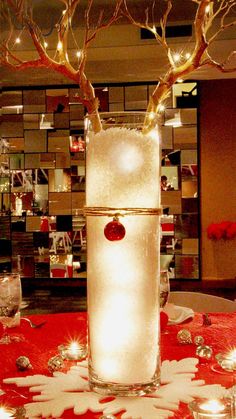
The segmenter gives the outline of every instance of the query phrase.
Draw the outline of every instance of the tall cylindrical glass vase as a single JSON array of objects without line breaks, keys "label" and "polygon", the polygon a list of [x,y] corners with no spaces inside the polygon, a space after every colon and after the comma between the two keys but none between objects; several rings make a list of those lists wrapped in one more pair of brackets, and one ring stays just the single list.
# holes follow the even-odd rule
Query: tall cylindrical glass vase
[{"label": "tall cylindrical glass vase", "polygon": [[[95,133],[93,129],[95,125],[91,116],[86,119],[86,204],[85,210],[87,218],[87,275],[89,366],[89,380],[91,389],[103,394],[124,395],[141,395],[155,390],[159,384],[160,376],[159,282],[160,226],[160,143],[157,124],[153,116],[140,112],[101,114],[102,130]],[[152,129],[144,128],[146,119],[150,117]]]}]

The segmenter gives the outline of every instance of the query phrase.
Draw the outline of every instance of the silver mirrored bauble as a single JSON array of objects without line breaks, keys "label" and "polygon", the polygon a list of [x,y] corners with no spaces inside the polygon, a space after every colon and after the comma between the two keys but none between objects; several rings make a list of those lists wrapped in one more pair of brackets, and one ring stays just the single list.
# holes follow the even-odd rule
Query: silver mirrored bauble
[{"label": "silver mirrored bauble", "polygon": [[19,356],[16,360],[16,365],[18,369],[18,370],[23,371],[27,369],[33,368],[32,367],[32,366],[28,357],[24,356]]},{"label": "silver mirrored bauble", "polygon": [[106,415],[103,415],[98,418],[100,419],[116,419],[114,415],[110,414]]},{"label": "silver mirrored bauble", "polygon": [[59,370],[63,367],[64,362],[62,356],[61,358],[60,354],[49,359],[48,364],[48,369],[51,373],[52,372]]},{"label": "silver mirrored bauble", "polygon": [[190,344],[192,343],[192,339],[190,331],[186,329],[181,329],[177,334],[177,341],[181,344]]},{"label": "silver mirrored bauble", "polygon": [[196,354],[200,359],[209,360],[211,359],[213,352],[212,348],[210,346],[206,345],[199,345],[196,350]]},{"label": "silver mirrored bauble", "polygon": [[204,338],[202,336],[198,335],[194,337],[194,342],[197,346],[205,344],[204,343]]}]

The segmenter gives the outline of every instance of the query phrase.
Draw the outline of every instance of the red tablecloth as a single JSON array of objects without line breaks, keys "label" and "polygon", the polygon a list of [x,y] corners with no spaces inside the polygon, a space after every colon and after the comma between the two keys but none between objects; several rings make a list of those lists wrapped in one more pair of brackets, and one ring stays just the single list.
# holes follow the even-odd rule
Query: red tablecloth
[{"label": "red tablecloth", "polygon": [[[32,329],[26,321],[22,321],[20,326],[11,330],[11,333],[21,333],[25,336],[25,341],[8,345],[0,345],[0,386],[6,393],[0,397],[0,405],[6,404],[13,406],[20,406],[32,400],[32,394],[30,394],[28,388],[20,388],[20,391],[15,385],[7,385],[2,383],[2,378],[39,374],[50,375],[47,367],[48,361],[51,357],[58,354],[57,347],[62,344],[71,339],[85,338],[86,334],[86,323],[87,317],[86,313],[68,313],[64,314],[36,315],[29,316],[33,321],[38,322],[46,320],[46,324],[40,329]],[[179,330],[184,328],[189,330],[193,336],[200,335],[204,337],[206,344],[211,346],[215,354],[226,350],[236,346],[236,313],[224,314],[226,313],[214,313],[209,315],[212,322],[211,326],[203,326],[202,318],[202,314],[195,314],[194,319],[181,325],[169,325],[166,329],[167,333],[161,333],[161,354],[162,360],[178,360],[189,357],[196,357],[196,347],[194,344],[184,345],[179,344],[176,337]],[[227,388],[232,386],[232,375],[216,373],[212,369],[212,364],[216,364],[213,356],[209,363],[200,363],[198,370],[196,374],[196,379],[204,379],[207,384],[221,384]],[[33,369],[28,370],[23,372],[19,372],[16,367],[16,360],[20,355],[24,355],[30,358]],[[185,404],[180,403],[178,412],[175,413],[174,418],[182,419],[188,417],[188,410]],[[78,416],[82,419],[98,419],[102,414],[88,412],[84,415]],[[78,417],[73,415],[72,410],[64,412],[62,418],[69,418]],[[22,396],[16,395],[18,391]],[[121,417],[118,413],[117,418]]]}]

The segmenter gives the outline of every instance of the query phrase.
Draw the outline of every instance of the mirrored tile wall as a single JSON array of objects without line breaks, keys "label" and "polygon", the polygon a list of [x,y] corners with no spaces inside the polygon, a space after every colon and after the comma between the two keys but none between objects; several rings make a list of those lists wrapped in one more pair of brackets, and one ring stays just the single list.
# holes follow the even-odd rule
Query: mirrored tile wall
[{"label": "mirrored tile wall", "polygon": [[[39,279],[44,278],[70,278],[77,279],[86,278],[86,225],[81,210],[85,203],[85,144],[83,133],[84,108],[79,102],[79,88],[48,88],[5,90],[1,94],[2,112],[2,133],[0,148],[0,271],[11,269],[20,271],[22,277]],[[162,143],[161,191],[163,209],[162,226],[161,259],[162,268],[168,267],[173,278],[182,279],[199,279],[198,238],[198,164],[197,141],[197,83],[184,83],[176,85],[166,104],[166,108],[163,112]],[[101,111],[146,110],[149,95],[154,87],[151,83],[138,85],[120,85],[96,88]]]}]

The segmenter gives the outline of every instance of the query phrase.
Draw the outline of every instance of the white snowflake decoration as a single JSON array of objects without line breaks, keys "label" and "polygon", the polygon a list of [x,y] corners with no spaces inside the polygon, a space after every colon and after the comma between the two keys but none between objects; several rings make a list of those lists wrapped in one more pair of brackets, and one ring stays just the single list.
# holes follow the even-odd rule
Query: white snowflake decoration
[{"label": "white snowflake decoration", "polygon": [[89,391],[87,376],[87,362],[83,361],[74,366],[66,373],[58,372],[54,372],[52,376],[37,375],[24,377],[18,377],[5,379],[4,383],[11,384],[15,384],[19,387],[29,387],[31,392],[41,393],[32,397],[33,401],[25,405],[26,413],[26,418],[35,419],[39,417],[46,417],[60,418],[64,411],[68,409],[73,409],[75,415],[80,415],[84,414],[89,410],[93,412],[100,412],[104,415],[113,415],[124,410],[126,411],[121,415],[121,419],[157,419],[166,419],[172,417],[180,402],[188,403],[196,397],[220,398],[227,394],[227,390],[220,385],[205,385],[204,380],[194,380],[198,361],[196,358],[186,358],[179,361],[163,361],[161,369],[161,385],[159,389],[150,395],[141,397],[117,397],[112,400],[101,403],[101,400],[104,400],[104,396]]}]

